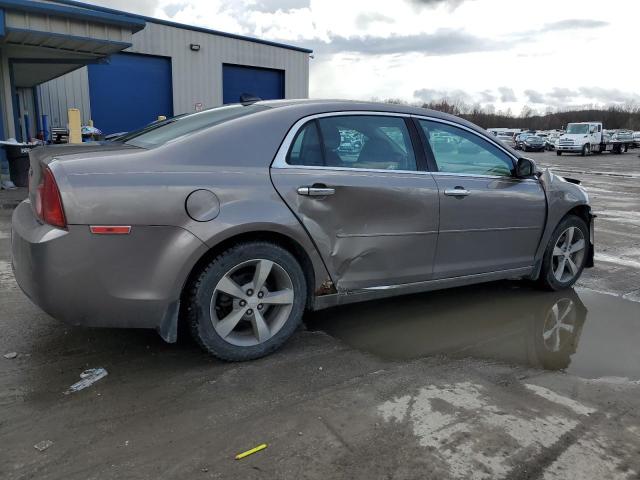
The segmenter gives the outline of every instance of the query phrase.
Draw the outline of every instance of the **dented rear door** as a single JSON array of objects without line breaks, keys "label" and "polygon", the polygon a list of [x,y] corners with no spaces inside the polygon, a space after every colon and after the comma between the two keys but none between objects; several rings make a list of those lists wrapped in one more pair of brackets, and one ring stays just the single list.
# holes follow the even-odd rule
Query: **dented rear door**
[{"label": "dented rear door", "polygon": [[[336,156],[335,165],[313,165],[296,165],[274,162],[271,173],[275,188],[304,226],[315,243],[339,291],[347,291],[370,287],[386,286],[427,280],[431,278],[438,231],[438,190],[432,175],[424,171],[398,171],[375,168],[350,168]],[[340,140],[336,139],[330,147],[344,159],[349,159],[349,155],[344,155],[345,143],[350,142],[347,149],[353,149],[354,138],[350,138],[341,131]],[[376,144],[376,154],[368,157],[383,163],[371,163],[366,166],[383,166],[385,146]],[[393,144],[389,156],[395,157]],[[358,154],[368,150],[360,145],[361,150]]]}]

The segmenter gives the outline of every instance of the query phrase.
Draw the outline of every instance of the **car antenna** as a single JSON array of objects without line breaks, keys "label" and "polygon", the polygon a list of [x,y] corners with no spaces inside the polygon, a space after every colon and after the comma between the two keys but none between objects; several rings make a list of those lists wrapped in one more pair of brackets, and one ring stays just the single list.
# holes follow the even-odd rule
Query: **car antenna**
[{"label": "car antenna", "polygon": [[242,93],[240,96],[240,103],[245,106],[250,105],[257,102],[262,100],[261,98],[249,93]]}]

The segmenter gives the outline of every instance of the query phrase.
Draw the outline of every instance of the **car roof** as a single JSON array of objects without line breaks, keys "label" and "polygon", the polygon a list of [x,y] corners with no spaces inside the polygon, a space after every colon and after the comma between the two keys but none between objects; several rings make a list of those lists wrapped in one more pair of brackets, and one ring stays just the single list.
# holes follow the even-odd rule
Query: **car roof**
[{"label": "car roof", "polygon": [[282,100],[269,100],[256,102],[255,104],[268,106],[274,108],[281,108],[285,107],[301,109],[313,110],[317,113],[339,111],[358,111],[362,110],[409,114],[427,116],[431,116],[441,118],[451,118],[459,122],[460,118],[455,116],[434,110],[401,104],[365,101],[337,99],[286,99]]},{"label": "car roof", "polygon": [[490,138],[496,138],[490,132],[460,117],[434,110],[425,108],[400,104],[338,99],[287,99],[283,100],[270,100],[255,102],[255,104],[270,107],[276,110],[287,110],[301,118],[312,115],[324,113],[359,111],[386,112],[413,115],[426,116],[453,122],[470,128]]}]

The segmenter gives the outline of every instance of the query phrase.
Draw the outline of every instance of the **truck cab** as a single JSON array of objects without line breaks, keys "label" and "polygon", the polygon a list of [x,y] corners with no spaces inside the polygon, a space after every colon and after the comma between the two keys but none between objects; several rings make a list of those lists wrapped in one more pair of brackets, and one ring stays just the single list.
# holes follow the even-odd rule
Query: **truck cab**
[{"label": "truck cab", "polygon": [[581,153],[583,156],[593,151],[597,151],[603,140],[603,124],[600,122],[579,122],[577,123],[569,123],[566,128],[566,132],[559,137],[556,148],[558,156],[563,152]]}]

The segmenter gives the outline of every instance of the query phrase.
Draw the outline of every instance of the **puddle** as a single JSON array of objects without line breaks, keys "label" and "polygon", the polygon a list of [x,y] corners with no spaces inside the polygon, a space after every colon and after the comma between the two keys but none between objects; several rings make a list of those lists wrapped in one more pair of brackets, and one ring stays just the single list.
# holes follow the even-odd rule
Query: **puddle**
[{"label": "puddle", "polygon": [[309,329],[323,331],[357,349],[393,360],[411,359],[435,355],[443,355],[454,358],[475,357],[553,370],[562,370],[586,378],[625,377],[636,381],[640,376],[640,304],[617,297],[585,290],[566,290],[559,292],[542,292],[521,284],[502,282],[407,296],[340,307],[310,314],[305,317]]}]

